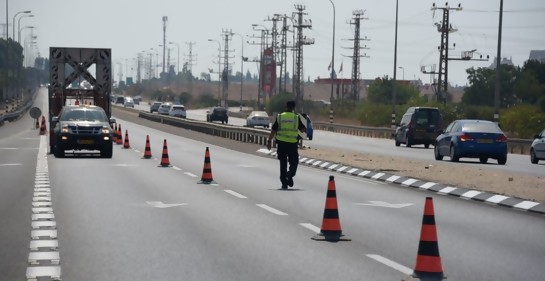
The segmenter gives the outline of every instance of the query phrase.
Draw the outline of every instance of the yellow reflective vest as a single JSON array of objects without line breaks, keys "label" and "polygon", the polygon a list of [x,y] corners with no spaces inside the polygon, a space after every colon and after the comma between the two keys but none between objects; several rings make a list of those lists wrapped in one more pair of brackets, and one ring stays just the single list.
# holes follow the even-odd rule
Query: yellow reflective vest
[{"label": "yellow reflective vest", "polygon": [[277,120],[278,128],[276,136],[276,140],[291,143],[298,143],[298,132],[299,118],[298,114],[291,112],[284,112],[277,115]]}]

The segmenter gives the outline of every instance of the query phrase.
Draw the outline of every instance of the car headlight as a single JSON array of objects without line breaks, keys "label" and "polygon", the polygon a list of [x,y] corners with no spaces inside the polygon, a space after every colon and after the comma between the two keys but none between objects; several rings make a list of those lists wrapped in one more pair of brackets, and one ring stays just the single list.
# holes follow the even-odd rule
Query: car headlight
[{"label": "car headlight", "polygon": [[109,134],[110,133],[110,129],[108,128],[103,128],[102,131],[103,134]]},{"label": "car headlight", "polygon": [[61,133],[68,133],[69,132],[69,128],[67,127],[62,127],[61,129]]}]

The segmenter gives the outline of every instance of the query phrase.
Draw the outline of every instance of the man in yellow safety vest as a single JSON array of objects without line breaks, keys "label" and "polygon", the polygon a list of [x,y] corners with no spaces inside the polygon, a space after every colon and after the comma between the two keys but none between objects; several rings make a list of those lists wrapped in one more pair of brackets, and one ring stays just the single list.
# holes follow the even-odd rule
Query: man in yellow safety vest
[{"label": "man in yellow safety vest", "polygon": [[[280,162],[280,180],[282,185],[282,189],[287,189],[288,186],[292,187],[294,185],[293,178],[296,173],[299,160],[298,149],[298,131],[305,132],[306,128],[304,124],[301,121],[298,114],[294,113],[295,105],[296,105],[294,101],[288,101],[286,104],[286,111],[277,115],[277,117],[272,127],[267,144],[267,148],[271,150],[273,136],[276,137],[277,151],[277,157]],[[289,171],[288,168],[288,162],[289,164]]]}]

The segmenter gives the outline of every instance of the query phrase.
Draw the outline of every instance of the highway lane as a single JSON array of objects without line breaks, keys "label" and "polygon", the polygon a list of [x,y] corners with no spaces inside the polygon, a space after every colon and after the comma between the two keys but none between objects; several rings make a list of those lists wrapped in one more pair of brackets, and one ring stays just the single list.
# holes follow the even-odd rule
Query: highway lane
[{"label": "highway lane", "polygon": [[[31,205],[33,194],[39,138],[39,131],[32,128],[34,120],[26,113],[21,119],[10,123],[5,123],[0,129],[0,250],[0,280],[24,280],[29,248],[31,225]],[[43,108],[44,97],[39,95],[34,105]]]},{"label": "highway lane", "polygon": [[[333,244],[309,240],[315,232],[302,226],[308,224],[320,227],[329,172],[305,167],[300,168],[294,191],[278,191],[277,160],[237,152],[218,146],[178,137],[149,127],[145,121],[138,125],[116,116],[130,134],[132,150],[124,150],[117,146],[112,160],[94,159],[50,159],[50,168],[59,225],[61,245],[65,277],[76,280],[80,276],[128,276],[137,281],[150,276],[166,279],[184,275],[184,279],[197,280],[204,276],[211,280],[251,280],[275,280],[282,279],[305,280],[325,280],[342,276],[344,280],[360,280],[364,275],[370,280],[399,280],[404,274],[367,256],[380,255],[406,267],[413,267],[418,242],[424,197],[429,194],[346,176],[337,175],[336,180],[343,232],[354,241]],[[440,246],[446,274],[451,278],[462,280],[536,280],[545,273],[539,265],[543,263],[543,217],[447,197],[435,196]],[[146,134],[151,135],[153,156],[159,157],[163,139],[168,139],[170,161],[176,168],[157,168],[158,160],[141,160]],[[201,175],[205,146],[210,146],[213,175],[219,186],[196,185]],[[413,204],[400,209],[361,205],[370,201]],[[188,205],[162,209],[150,207],[145,201],[158,201]],[[272,213],[257,205],[264,204],[287,215]],[[87,175],[102,175],[89,182],[81,172],[85,167]],[[174,133],[183,136],[190,133],[175,128]]]},{"label": "highway lane", "polygon": [[[424,161],[428,161],[432,164],[436,162],[433,152],[433,148],[426,149],[422,146],[417,146],[410,148],[403,146],[399,147],[395,147],[393,140],[362,137],[317,130],[315,130],[313,140],[304,142],[308,145],[314,148],[337,149],[361,153],[379,154],[379,155]],[[537,177],[542,176],[545,172],[543,165],[539,165],[531,164],[529,155],[509,154],[506,165],[498,165],[496,160],[491,159],[485,164],[481,164],[478,159],[462,158],[459,163],[454,163],[450,162],[448,156],[441,162],[450,165],[465,165],[481,169],[490,169],[524,174]],[[188,110],[188,118],[205,121],[206,119],[206,109],[197,109],[193,110]],[[229,124],[237,126],[242,126],[246,124],[245,118],[229,117]],[[142,105],[136,109],[149,111],[149,106]],[[238,111],[238,107],[231,110]]]}]

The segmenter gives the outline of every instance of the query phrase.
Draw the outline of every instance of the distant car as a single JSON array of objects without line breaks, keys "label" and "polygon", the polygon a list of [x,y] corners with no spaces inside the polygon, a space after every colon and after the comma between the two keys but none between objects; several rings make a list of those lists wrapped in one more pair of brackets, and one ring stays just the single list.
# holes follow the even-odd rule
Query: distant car
[{"label": "distant car", "polygon": [[123,106],[125,107],[129,107],[134,108],[134,106],[135,104],[133,99],[129,97],[126,97],[124,101],[124,102]]},{"label": "distant car", "polygon": [[115,103],[116,104],[124,104],[125,102],[125,97],[121,96],[120,96],[116,98]]},{"label": "distant car", "polygon": [[168,115],[171,107],[172,107],[172,103],[168,102],[164,102],[166,103],[162,103],[158,109],[158,113],[164,115]]},{"label": "distant car", "polygon": [[545,130],[543,130],[539,135],[535,135],[531,146],[530,155],[531,163],[536,164],[541,160],[545,160]]},{"label": "distant car", "polygon": [[207,122],[220,121],[223,123],[221,124],[228,123],[228,113],[226,108],[220,107],[213,107],[211,110],[207,111]]},{"label": "distant car", "polygon": [[141,96],[135,96],[134,98],[133,96],[134,104],[139,105],[141,100],[142,100]]},{"label": "distant car", "polygon": [[158,112],[159,107],[161,106],[162,102],[154,102],[154,103],[150,105],[150,113],[157,112]]},{"label": "distant car", "polygon": [[435,160],[442,160],[444,156],[448,156],[452,162],[458,162],[460,158],[479,158],[481,163],[487,163],[488,159],[492,158],[497,160],[498,164],[505,165],[507,160],[507,143],[508,139],[496,123],[484,120],[455,120],[437,138],[434,147]]},{"label": "distant car", "polygon": [[439,132],[442,128],[442,117],[438,108],[428,107],[410,107],[403,116],[398,127],[397,127],[394,138],[395,138],[395,145],[398,146],[402,143],[409,147],[416,145],[423,144],[427,148],[436,141],[435,140],[440,133]]},{"label": "distant car", "polygon": [[169,116],[173,116],[176,117],[185,118],[187,117],[185,107],[182,105],[172,105],[169,112]]},{"label": "distant car", "polygon": [[308,140],[312,140],[313,138],[313,129],[312,122],[309,116],[305,113],[302,113],[304,114],[300,114],[306,119],[306,133]]},{"label": "distant car", "polygon": [[270,123],[270,119],[268,114],[264,111],[252,111],[248,116],[246,120],[246,125],[249,127],[259,126],[263,126],[265,128],[269,128]]}]

